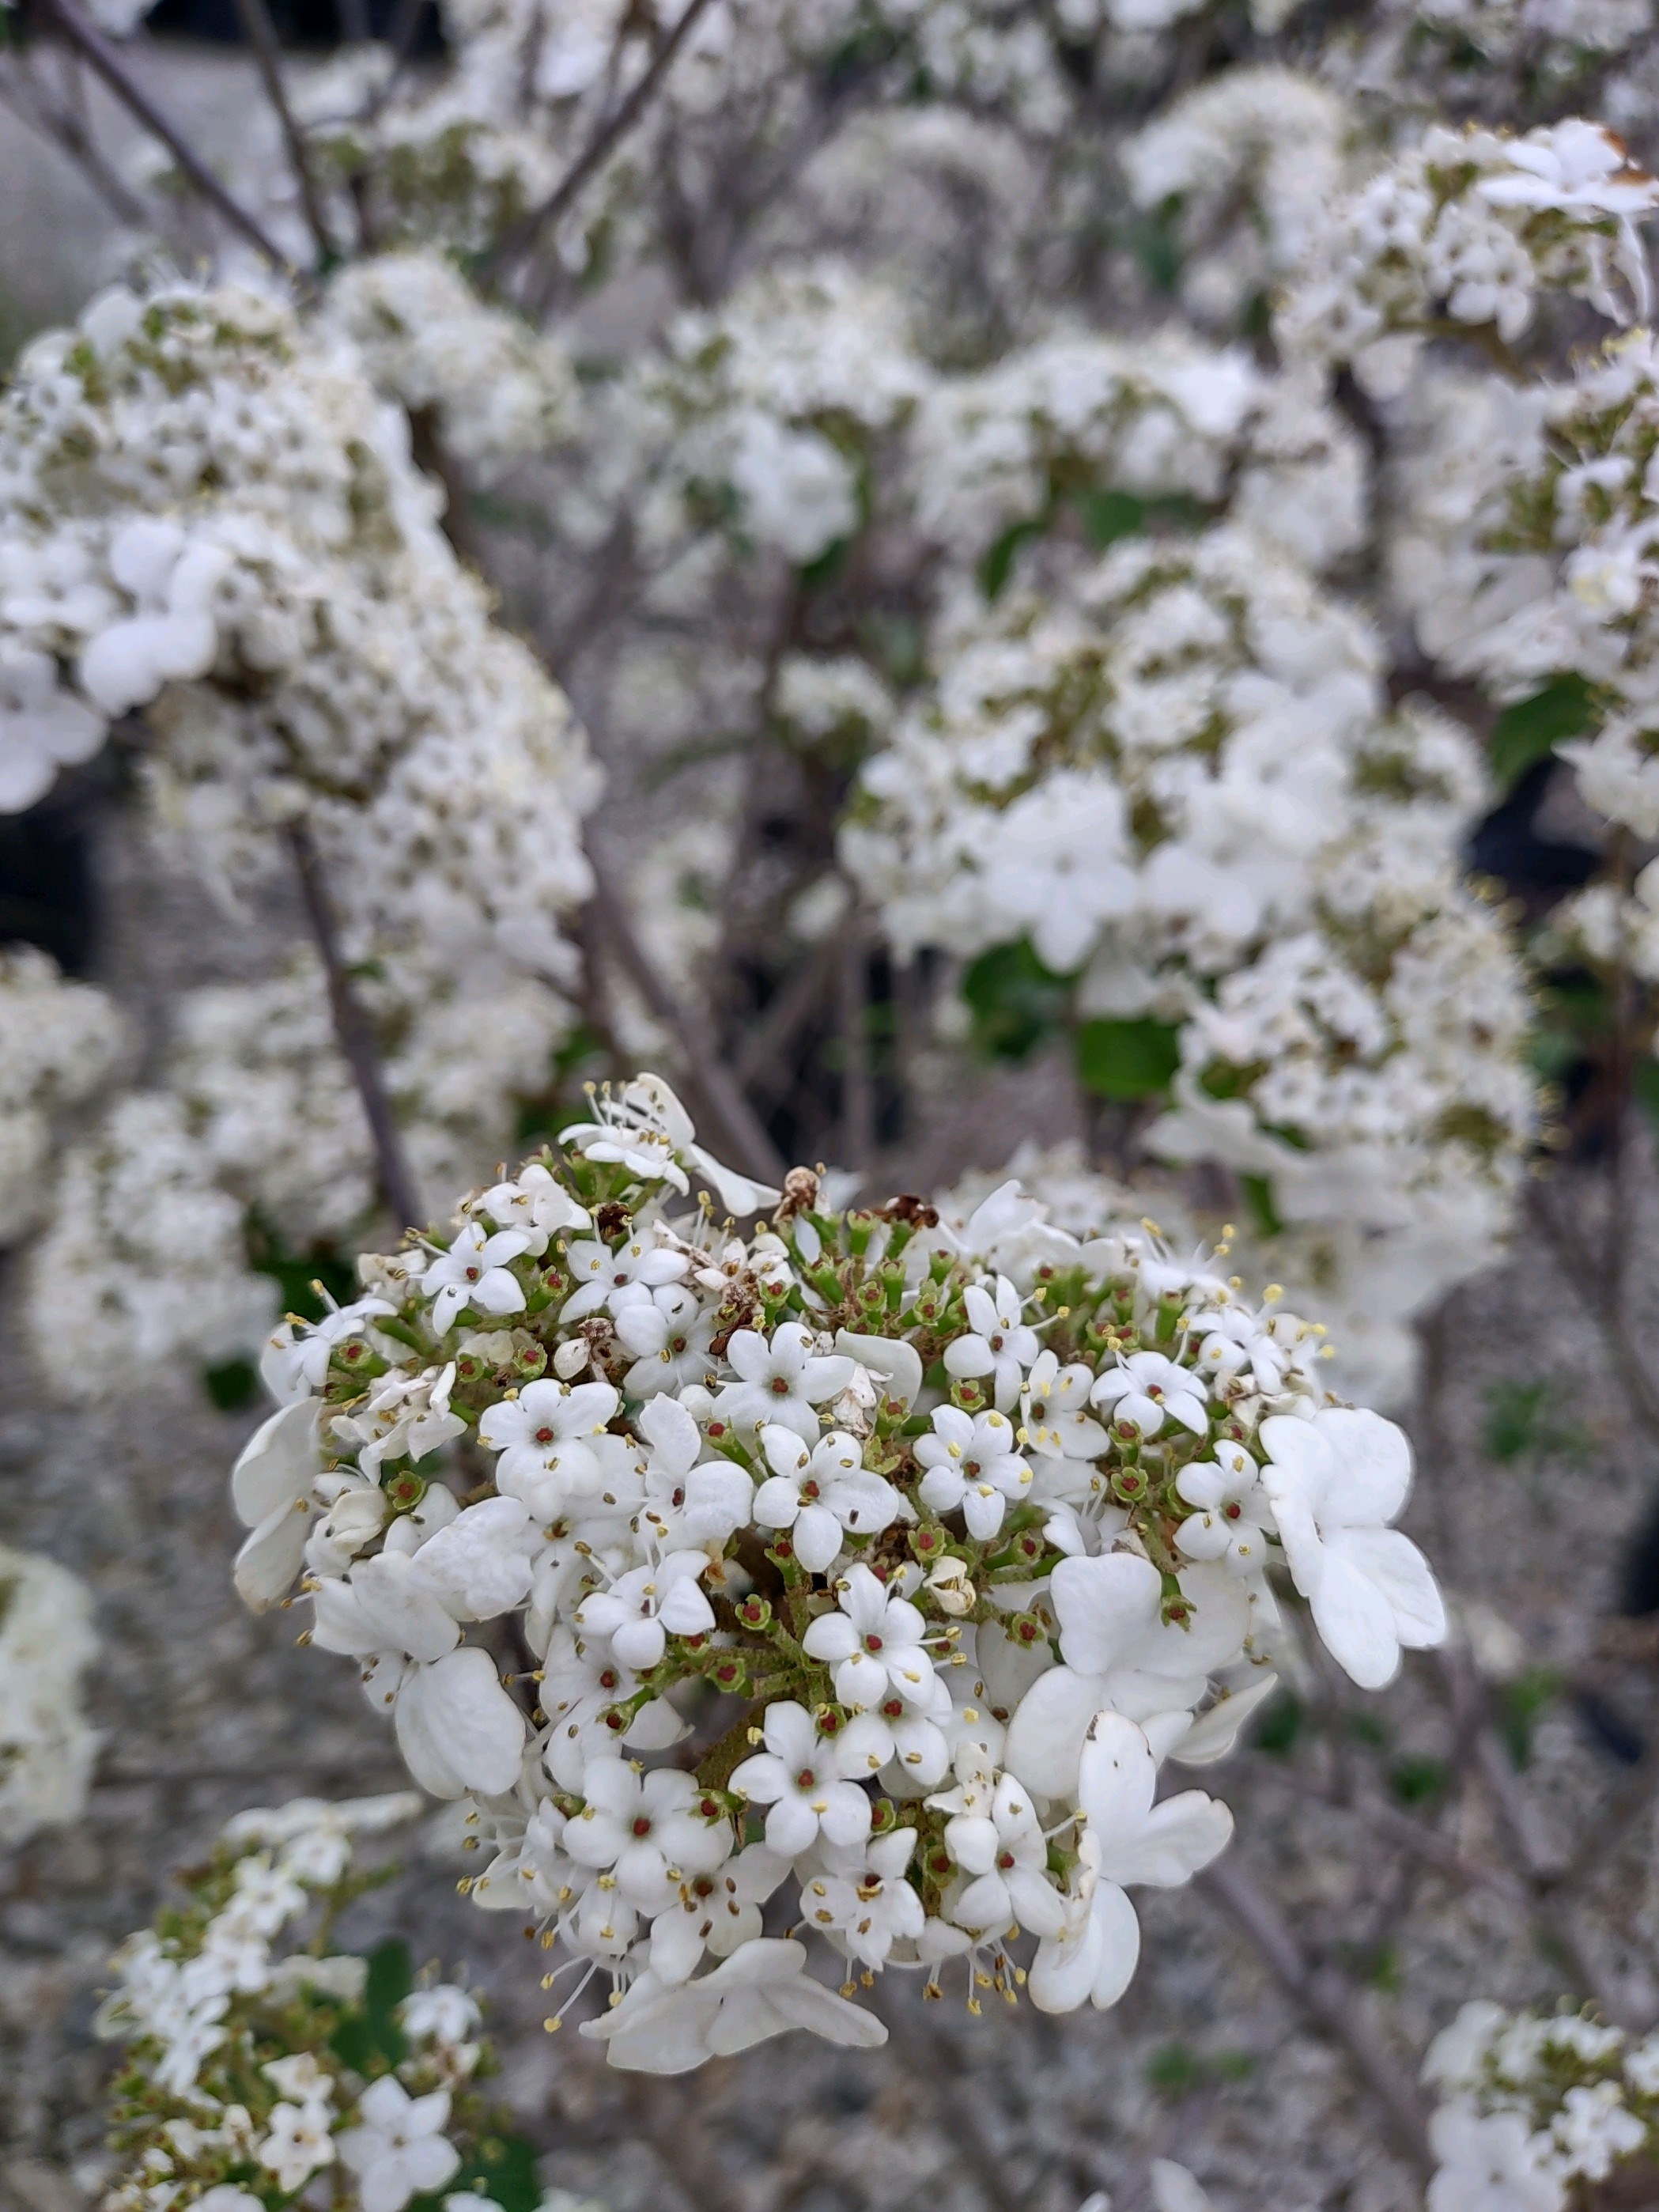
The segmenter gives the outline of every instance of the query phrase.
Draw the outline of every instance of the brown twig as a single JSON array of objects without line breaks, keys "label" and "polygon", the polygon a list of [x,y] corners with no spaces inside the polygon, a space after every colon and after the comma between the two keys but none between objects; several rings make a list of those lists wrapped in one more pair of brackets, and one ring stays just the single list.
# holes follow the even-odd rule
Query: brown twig
[{"label": "brown twig", "polygon": [[336,250],[325,221],[306,142],[289,100],[283,76],[280,44],[266,0],[236,0],[238,14],[279,128],[307,222],[320,258],[328,260]]},{"label": "brown twig", "polygon": [[1466,1648],[1449,1647],[1437,1655],[1438,1669],[1447,1690],[1454,1720],[1470,1747],[1474,1769],[1507,1836],[1517,1870],[1528,1894],[1530,1913],[1541,1941],[1555,1952],[1582,1992],[1594,2000],[1609,2019],[1621,2025],[1632,2025],[1624,1996],[1585,1943],[1573,1905],[1563,1886],[1569,1865],[1539,1832],[1537,1811],[1522,1790],[1505,1750],[1490,1722],[1486,1692]]},{"label": "brown twig", "polygon": [[784,1086],[767,1083],[766,1077],[789,1048],[799,1030],[811,1018],[826,993],[839,956],[833,931],[818,940],[802,963],[775,994],[757,1019],[739,1040],[732,1060],[734,1075],[742,1084],[759,1087],[764,1096]]},{"label": "brown twig", "polygon": [[738,1166],[745,1173],[774,1185],[781,1182],[785,1164],[728,1067],[709,1047],[707,1034],[700,1035],[691,1013],[664,981],[640,942],[625,905],[603,860],[589,844],[588,855],[595,884],[591,908],[650,1012],[670,1030],[702,1103],[718,1123],[720,1140],[731,1146]]},{"label": "brown twig", "polygon": [[340,947],[336,918],[319,859],[307,826],[299,822],[289,824],[287,836],[307,921],[325,968],[336,1041],[347,1062],[362,1103],[374,1153],[378,1180],[383,1198],[402,1228],[419,1227],[424,1217],[386,1087],[378,1044],[369,1018],[356,992]]},{"label": "brown twig", "polygon": [[1278,1906],[1232,1856],[1215,1862],[1198,1880],[1198,1885],[1245,1936],[1279,1984],[1346,2053],[1356,2072],[1382,2108],[1398,2149],[1419,2173],[1430,2172],[1433,2163],[1428,2147],[1426,2115],[1415,2086],[1376,2032],[1364,2008],[1362,1991],[1335,1967],[1311,1961]]},{"label": "brown twig", "polygon": [[[17,81],[9,88],[0,77],[0,97],[18,116],[62,147],[80,168],[120,223],[147,228],[152,219],[148,210],[100,155],[83,121],[67,108],[56,106],[46,98],[26,65],[19,67]],[[6,58],[24,62],[22,56],[9,56]]]},{"label": "brown twig", "polygon": [[481,283],[498,275],[525,255],[542,231],[562,217],[647,107],[693,26],[708,5],[708,0],[688,0],[679,17],[660,43],[637,83],[609,117],[602,120],[561,182],[543,202],[518,218],[482,261],[476,274]]},{"label": "brown twig", "polygon": [[1616,1374],[1640,1421],[1659,1433],[1659,1389],[1630,1336],[1618,1298],[1611,1294],[1599,1264],[1586,1249],[1573,1225],[1560,1215],[1543,1183],[1534,1183],[1528,1193],[1529,1211],[1562,1263],[1564,1273],[1602,1336]]},{"label": "brown twig", "polygon": [[46,9],[96,73],[138,122],[166,148],[191,184],[228,223],[278,268],[288,269],[290,260],[253,216],[236,201],[133,77],[118,51],[82,11],[76,0],[42,0]]},{"label": "brown twig", "polygon": [[856,897],[851,897],[838,931],[837,991],[842,1060],[842,1140],[847,1166],[867,1170],[876,1149],[876,1118],[870,1043],[866,938]]}]

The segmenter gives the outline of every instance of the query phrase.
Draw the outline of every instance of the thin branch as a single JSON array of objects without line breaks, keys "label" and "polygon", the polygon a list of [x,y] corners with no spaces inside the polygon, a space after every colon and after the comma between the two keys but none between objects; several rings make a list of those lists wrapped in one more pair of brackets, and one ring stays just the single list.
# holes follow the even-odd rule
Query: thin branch
[{"label": "thin branch", "polygon": [[705,1018],[701,1032],[690,1011],[663,981],[641,943],[606,865],[589,843],[588,856],[595,886],[591,905],[621,961],[652,1013],[669,1030],[702,1101],[719,1124],[721,1140],[732,1147],[736,1164],[746,1174],[775,1185],[781,1182],[785,1164],[730,1070],[710,1047]]},{"label": "thin branch", "polygon": [[356,993],[340,948],[336,920],[319,859],[307,825],[295,822],[286,832],[307,920],[325,968],[336,1041],[348,1064],[364,1111],[375,1157],[378,1180],[384,1200],[402,1228],[418,1227],[424,1218],[385,1084],[379,1049],[368,1017]]},{"label": "thin branch", "polygon": [[154,218],[101,156],[81,120],[67,109],[49,103],[30,71],[20,70],[10,86],[0,76],[0,99],[24,120],[61,147],[76,163],[120,223],[148,228]]},{"label": "thin branch", "polygon": [[269,235],[256,218],[236,201],[132,76],[118,52],[80,8],[77,0],[42,0],[46,9],[104,82],[141,125],[167,149],[184,174],[226,222],[280,270],[290,267],[289,258]]},{"label": "thin branch", "polygon": [[565,176],[545,200],[517,219],[483,261],[477,273],[481,282],[498,274],[524,256],[544,229],[557,222],[645,110],[692,27],[708,5],[710,0],[688,0],[679,17],[661,42],[635,86],[608,118],[601,121]]},{"label": "thin branch", "polygon": [[379,117],[411,58],[427,0],[395,0],[385,41],[390,52],[390,66],[380,86],[369,100],[363,121],[372,123]]},{"label": "thin branch", "polygon": [[1569,1281],[1601,1334],[1614,1370],[1638,1419],[1659,1433],[1659,1389],[1631,1337],[1620,1299],[1611,1293],[1598,1261],[1586,1249],[1574,1225],[1560,1214],[1542,1182],[1529,1189],[1529,1210],[1562,1263]]},{"label": "thin branch", "polygon": [[1278,1983],[1347,2054],[1355,2070],[1383,2111],[1398,2149],[1420,2173],[1431,2170],[1425,2109],[1415,2086],[1376,2033],[1365,2011],[1360,1990],[1336,1968],[1311,1961],[1277,1905],[1232,1856],[1218,1860],[1198,1877],[1198,1884],[1248,1939]]},{"label": "thin branch", "polygon": [[801,1028],[811,1019],[826,992],[840,955],[832,931],[820,939],[793,975],[780,988],[740,1040],[732,1058],[733,1073],[744,1085],[763,1085],[763,1079],[790,1048]]},{"label": "thin branch", "polygon": [[854,896],[850,898],[838,933],[838,1007],[841,1036],[842,1106],[842,1139],[847,1166],[867,1170],[876,1147],[876,1121],[870,1045],[866,939],[860,913]]},{"label": "thin branch", "polygon": [[1504,1748],[1491,1723],[1486,1691],[1465,1648],[1446,1648],[1437,1654],[1437,1663],[1456,1727],[1470,1745],[1475,1770],[1507,1835],[1518,1871],[1527,1887],[1533,1919],[1542,1940],[1557,1953],[1578,1987],[1617,2025],[1632,2026],[1629,2006],[1584,1941],[1577,1913],[1562,1885],[1570,1866],[1538,1832],[1538,1814],[1521,1789]]},{"label": "thin branch", "polygon": [[1292,1793],[1353,1816],[1371,1833],[1395,1843],[1437,1872],[1464,1887],[1486,1887],[1519,1909],[1528,1910],[1532,1903],[1524,1879],[1503,1864],[1469,1859],[1454,1841],[1439,1830],[1402,1812],[1370,1791],[1350,1795],[1337,1787],[1322,1784],[1275,1760],[1258,1757],[1251,1760],[1252,1772]]},{"label": "thin branch", "polygon": [[307,147],[288,98],[283,76],[280,44],[266,0],[236,0],[237,10],[281,133],[307,223],[320,258],[328,261],[337,251],[325,221]]}]

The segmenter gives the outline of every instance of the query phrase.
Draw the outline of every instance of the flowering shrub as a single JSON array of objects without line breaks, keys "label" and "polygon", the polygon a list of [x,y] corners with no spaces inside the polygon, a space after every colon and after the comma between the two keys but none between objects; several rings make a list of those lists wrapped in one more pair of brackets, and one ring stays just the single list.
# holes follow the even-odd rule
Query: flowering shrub
[{"label": "flowering shrub", "polygon": [[[1200,1790],[1155,1802],[1159,1764],[1214,1761],[1270,1689],[1279,1618],[1268,1571],[1282,1563],[1331,1651],[1359,1684],[1378,1688],[1444,1625],[1431,1574],[1394,1522],[1411,1480],[1409,1447],[1390,1423],[1327,1401],[1317,1381],[1322,1332],[1127,1228],[1083,1241],[1050,1225],[1011,1182],[953,1234],[917,1199],[848,1214],[828,1209],[809,1171],[765,1191],[713,1162],[667,1086],[648,1075],[607,1095],[550,1150],[462,1204],[451,1229],[362,1263],[364,1296],[316,1327],[284,1323],[264,1358],[281,1407],[255,1434],[232,1478],[246,1537],[235,1579],[251,1605],[277,1603],[301,1576],[315,1645],[355,1656],[416,1779],[441,1796],[470,1796],[486,1867],[465,1885],[479,1905],[525,1914],[582,1978],[609,1973],[622,2001],[586,2027],[619,2065],[673,2072],[795,2025],[848,2044],[881,2042],[882,2023],[848,2000],[887,1965],[944,1972],[1056,2011],[1116,2002],[1139,1951],[1130,1887],[1182,1883],[1225,1846],[1231,1815]],[[793,1875],[796,1929],[829,1942],[845,1976],[839,1996],[811,1978],[799,1940],[764,1935],[761,1906]],[[741,1214],[775,1205],[771,1223],[744,1237],[680,1205],[698,1182]],[[469,1629],[507,1618],[535,1663],[514,1681]],[[1028,1294],[982,1255],[1022,1230],[1039,1255]],[[1037,1940],[1029,1969],[1010,1950],[1022,1932]]]},{"label": "flowering shrub", "polygon": [[82,1711],[80,1677],[98,1651],[89,1594],[76,1575],[48,1559],[0,1545],[0,1844],[17,1844],[43,1828],[70,1825],[83,1812],[99,1740]]},{"label": "flowering shrub", "polygon": [[1473,127],[1462,132],[1432,125],[1416,145],[1353,191],[1310,239],[1307,257],[1276,318],[1276,335],[1287,351],[1334,365],[1352,362],[1356,375],[1379,396],[1397,393],[1407,380],[1424,342],[1441,326],[1489,330],[1501,344],[1520,338],[1532,321],[1540,295],[1555,289],[1587,300],[1601,315],[1621,321],[1648,312],[1650,283],[1634,221],[1659,207],[1659,186],[1605,127],[1577,118],[1518,137]]},{"label": "flowering shrub", "polygon": [[1659,2035],[1634,2038],[1585,2014],[1564,2010],[1552,2016],[1510,2012],[1494,2002],[1468,2002],[1429,2049],[1423,2075],[1443,2098],[1431,2126],[1438,2168],[1428,2193],[1429,2212],[1467,2212],[1474,2205],[1515,2208],[1515,2212],[1559,2212],[1583,2201],[1582,2185],[1603,2183],[1617,2171],[1651,2160],[1659,2149]]},{"label": "flowering shrub", "polygon": [[66,1108],[81,1104],[95,1091],[116,1059],[121,1039],[119,1018],[104,994],[88,985],[63,977],[46,955],[21,946],[0,951],[0,1244],[9,1243],[33,1225],[46,1205],[41,1175],[51,1156],[53,1118]]},{"label": "flowering shrub", "polygon": [[335,1948],[331,1931],[339,1911],[382,1877],[353,1865],[357,1841],[409,1821],[422,1801],[410,1794],[329,1803],[308,1797],[234,1816],[207,1863],[179,1877],[185,1899],[128,1940],[114,1960],[120,1978],[97,2014],[97,2033],[126,2045],[125,2067],[114,2088],[112,2143],[122,2162],[102,2201],[106,2212],[161,2212],[197,2203],[214,2212],[256,2212],[319,2185],[331,2202],[373,2212],[399,2212],[414,2199],[455,2212],[529,2212],[538,2201],[528,2146],[506,2134],[477,2086],[493,2068],[477,2001],[461,1986],[412,1978],[404,1946],[390,1941],[366,1957]]}]

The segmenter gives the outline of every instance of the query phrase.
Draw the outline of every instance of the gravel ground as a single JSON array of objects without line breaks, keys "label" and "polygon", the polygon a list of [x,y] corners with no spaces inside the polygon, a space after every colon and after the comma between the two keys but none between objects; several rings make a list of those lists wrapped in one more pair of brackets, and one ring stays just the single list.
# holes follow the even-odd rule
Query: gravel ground
[{"label": "gravel ground", "polygon": [[[1117,2011],[1051,2021],[1024,2007],[970,2019],[957,1984],[931,2007],[896,1975],[876,1994],[893,2034],[886,2051],[852,2056],[793,2038],[675,2082],[607,2074],[578,2036],[540,2033],[543,2002],[520,1932],[464,1905],[441,1821],[363,1915],[362,1933],[397,1921],[417,1948],[488,1990],[510,2099],[562,2185],[600,2195],[615,2212],[1067,2211],[1103,2187],[1119,2212],[1146,2212],[1148,2159],[1176,2155],[1201,2176],[1222,2212],[1401,2212],[1419,2200],[1340,2050],[1311,2031],[1209,1895],[1143,1893],[1144,1965]],[[88,1690],[105,1747],[87,1820],[0,1860],[0,2192],[17,2212],[76,2212],[100,2175],[100,2089],[110,2060],[88,2025],[108,1954],[236,1808],[307,1791],[345,1795],[398,1782],[389,1736],[362,1703],[349,1664],[296,1649],[292,1616],[247,1617],[228,1582],[234,1531],[223,1476],[252,1417],[226,1417],[182,1388],[90,1412],[46,1399],[17,1340],[15,1260],[0,1318],[0,1536],[59,1559],[93,1585],[104,1650]],[[1413,1418],[1424,1462],[1413,1523],[1493,1645],[1492,1613],[1516,1632],[1507,1665],[1553,1668],[1594,1694],[1555,1699],[1534,1729],[1522,1790],[1541,1858],[1593,1832],[1626,1773],[1602,1739],[1649,1726],[1654,1677],[1639,1632],[1610,1627],[1629,1540],[1648,1510],[1656,1468],[1584,1313],[1546,1245],[1528,1237],[1506,1263],[1457,1294],[1435,1332],[1427,1403]],[[1413,2069],[1430,2034],[1468,1995],[1547,2000],[1564,1986],[1558,1910],[1543,1936],[1497,1887],[1456,1884],[1319,1792],[1341,1776],[1394,1781],[1473,1863],[1504,1855],[1488,1793],[1455,1790],[1437,1814],[1435,1774],[1453,1745],[1439,1671],[1419,1660],[1390,1694],[1275,1755],[1250,1752],[1212,1779],[1239,1815],[1234,1860],[1277,1897],[1299,1942],[1351,1977],[1346,2004]],[[256,970],[272,957],[276,932],[233,929],[149,866],[138,841],[117,825],[106,834],[105,972],[153,1051],[160,1007],[184,983]],[[1602,1990],[1635,2017],[1658,2011],[1650,1817],[1644,1813],[1606,1847],[1587,1951]],[[942,1174],[1006,1156],[1023,1128],[1065,1134],[1066,1107],[1040,1072],[942,1104],[926,1149]],[[1659,1188],[1646,1156],[1626,1207],[1632,1281],[1623,1308],[1635,1344],[1651,1343],[1659,1311]],[[1499,1462],[1486,1448],[1495,1392],[1547,1382],[1542,1443]],[[1566,1177],[1552,1194],[1564,1212],[1594,1231],[1592,1193]]]}]

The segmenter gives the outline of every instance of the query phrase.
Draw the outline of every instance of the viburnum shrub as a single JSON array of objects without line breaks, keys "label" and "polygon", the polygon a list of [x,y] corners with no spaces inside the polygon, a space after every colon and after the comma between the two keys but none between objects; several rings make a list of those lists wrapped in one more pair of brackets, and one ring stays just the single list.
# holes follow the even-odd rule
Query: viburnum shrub
[{"label": "viburnum shrub", "polygon": [[477,2086],[495,2069],[477,2001],[464,1987],[413,1975],[407,1947],[392,1938],[365,1955],[337,1948],[334,1929],[340,1912],[386,1875],[354,1863],[358,1839],[406,1823],[422,1809],[418,1796],[404,1794],[331,1803],[308,1797],[235,1814],[205,1862],[179,1876],[183,1897],[128,1940],[113,1960],[120,1978],[95,2018],[98,2034],[126,2045],[126,2063],[113,2088],[112,2146],[118,2159],[101,2212],[163,2212],[190,2203],[216,2212],[270,2212],[297,2197],[343,2212],[402,2212],[410,2203],[456,2212],[532,2212],[540,2199],[530,2145],[507,2132]]},{"label": "viburnum shrub", "polygon": [[[621,2066],[677,2071],[795,2025],[852,2045],[882,2042],[882,2023],[848,2000],[886,1966],[964,1971],[972,2009],[988,1987],[1056,2011],[1115,2002],[1134,1971],[1140,1938],[1129,1888],[1182,1884],[1226,1845],[1231,1814],[1197,1790],[1158,1798],[1158,1767],[1218,1759],[1273,1686],[1281,1565],[1340,1664],[1371,1688],[1444,1632],[1440,1597],[1422,1555],[1393,1527],[1412,1472],[1404,1436],[1380,1416],[1328,1403],[1318,1383],[1323,1333],[1136,1226],[1081,1239],[1048,1226],[1014,1182],[999,1188],[955,1234],[919,1199],[839,1212],[805,1169],[766,1190],[713,1162],[664,1083],[640,1076],[516,1173],[465,1200],[450,1226],[360,1263],[363,1296],[316,1326],[290,1320],[270,1340],[264,1371],[283,1405],[252,1438],[232,1479],[247,1535],[234,1572],[251,1605],[309,1601],[312,1643],[355,1657],[416,1778],[441,1797],[465,1797],[485,1867],[463,1885],[481,1905],[517,1911],[581,1980],[608,1974],[620,2000],[585,2027]],[[806,1972],[812,1936],[838,1956],[839,1994]],[[716,1218],[714,1205],[771,1216],[745,1236]],[[768,1935],[762,1908],[793,1877],[795,1895]]]}]

